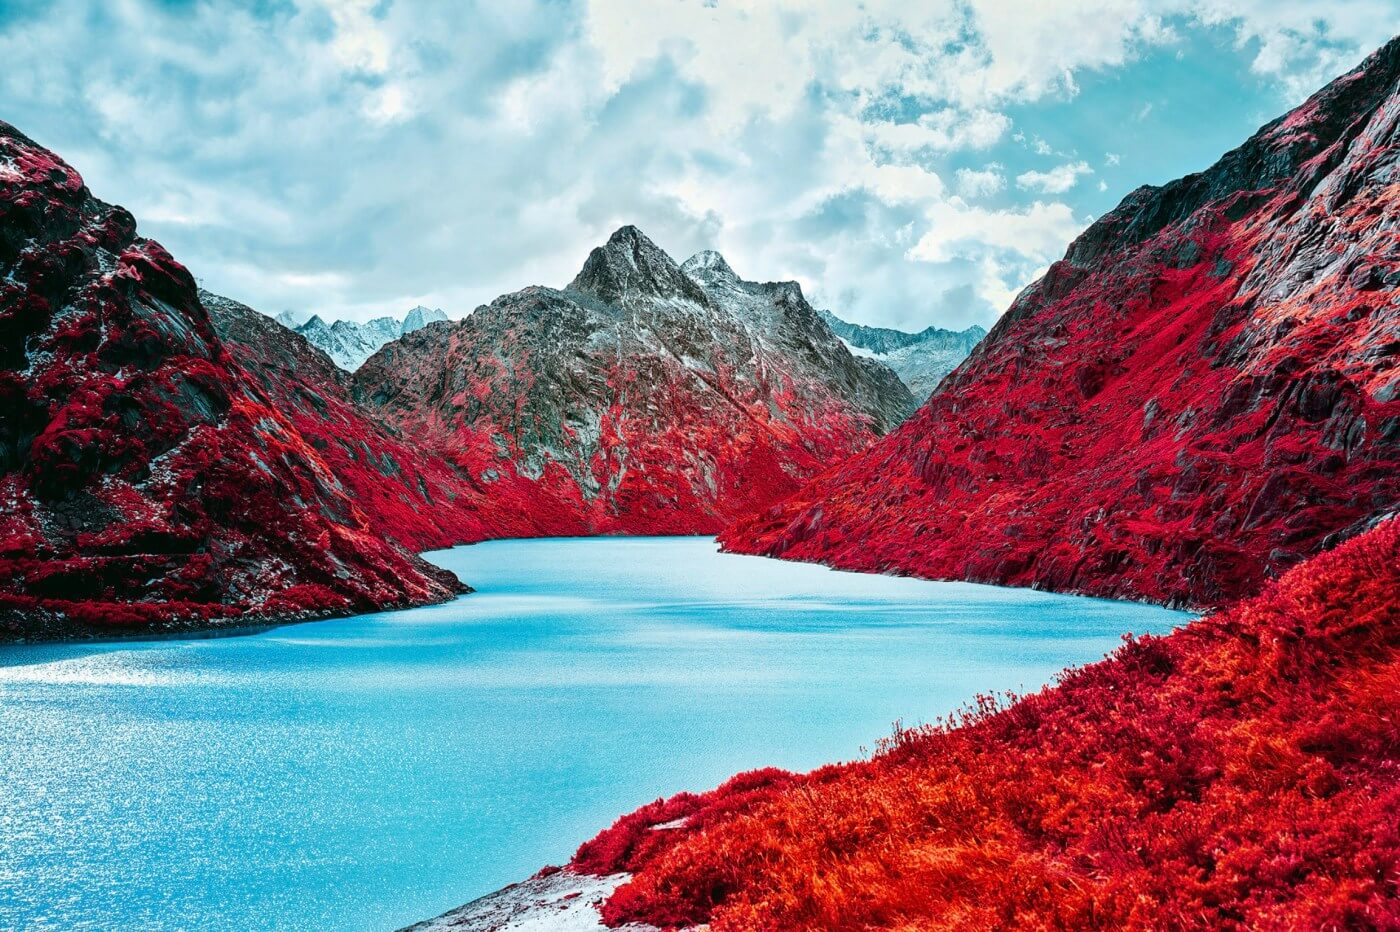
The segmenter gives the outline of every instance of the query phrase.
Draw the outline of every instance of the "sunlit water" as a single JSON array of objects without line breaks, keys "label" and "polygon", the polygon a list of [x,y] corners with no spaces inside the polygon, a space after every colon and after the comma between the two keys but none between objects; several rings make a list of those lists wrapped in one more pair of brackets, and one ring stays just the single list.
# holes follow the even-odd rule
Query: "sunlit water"
[{"label": "sunlit water", "polygon": [[861,756],[895,721],[931,721],[982,691],[1037,688],[1062,668],[1102,657],[1125,632],[1163,632],[1189,616],[1151,607],[1009,589],[830,572],[821,567],[718,554],[708,538],[612,539],[492,542],[429,555],[481,590],[447,605],[296,626],[236,638],[0,648],[0,928],[388,929],[432,915],[569,857],[576,846],[622,813],[663,794],[710,787],[737,771],[770,764],[796,769]]}]

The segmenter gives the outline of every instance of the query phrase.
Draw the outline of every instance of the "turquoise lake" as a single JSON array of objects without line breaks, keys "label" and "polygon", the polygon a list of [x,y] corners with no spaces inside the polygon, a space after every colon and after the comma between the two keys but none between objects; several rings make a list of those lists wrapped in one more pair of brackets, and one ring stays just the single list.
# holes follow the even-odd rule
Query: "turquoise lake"
[{"label": "turquoise lake", "polygon": [[480,591],[444,605],[279,628],[240,637],[0,647],[0,928],[386,930],[429,917],[557,862],[622,813],[663,795],[711,787],[738,771],[771,764],[797,770],[859,757],[898,720],[911,724],[938,718],[981,692],[1036,689],[1065,667],[1098,659],[1117,645],[1123,632],[1164,633],[1192,616],[1155,607],[1013,589],[833,572],[823,567],[720,554],[708,538],[604,538],[494,542],[428,554]]}]

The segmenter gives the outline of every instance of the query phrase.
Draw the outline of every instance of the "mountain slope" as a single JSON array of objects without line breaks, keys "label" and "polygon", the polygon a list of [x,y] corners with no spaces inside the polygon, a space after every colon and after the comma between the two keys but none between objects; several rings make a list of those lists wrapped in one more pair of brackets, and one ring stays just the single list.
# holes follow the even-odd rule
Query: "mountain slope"
[{"label": "mountain slope", "polygon": [[425,328],[386,346],[354,374],[355,395],[402,431],[435,447],[498,500],[511,502],[550,534],[713,532],[733,517],[794,491],[802,480],[892,428],[912,407],[912,398],[889,369],[852,357],[809,306],[796,285],[743,283],[726,266],[685,271],[634,228],[625,227],[592,253],[574,281],[564,290],[535,287],[499,298],[461,321]]},{"label": "mountain slope", "polygon": [[414,552],[496,537],[529,536],[533,527],[504,511],[439,458],[419,448],[370,416],[351,399],[351,377],[305,338],[239,302],[203,291],[199,295],[222,342],[239,364],[252,386],[302,435],[333,472],[347,494],[366,513],[376,532]]},{"label": "mountain slope", "polygon": [[[407,333],[415,332],[430,323],[449,320],[441,309],[430,309],[420,305],[408,312],[401,321],[387,315],[361,323],[343,320],[328,324],[316,314],[293,328],[326,354],[339,368],[353,372],[385,344]],[[279,315],[278,323],[288,324],[283,315]]]},{"label": "mountain slope", "polygon": [[849,323],[826,311],[818,311],[834,332],[858,355],[863,351],[895,371],[917,399],[926,399],[946,375],[953,371],[972,351],[988,331],[975,324],[960,332],[930,326],[916,333]]},{"label": "mountain slope", "polygon": [[1397,155],[1400,151],[1400,41],[1396,40],[1200,174],[1134,192],[1080,236],[1043,278],[1024,291],[976,351],[898,432],[814,481],[785,502],[724,532],[730,549],[827,562],[845,568],[949,577],[1205,606],[1257,591],[1266,578],[1356,531],[1400,505],[1400,337]]},{"label": "mountain slope", "polygon": [[182,628],[326,614],[440,600],[462,590],[455,578],[381,538],[327,461],[247,377],[215,332],[190,275],[159,244],[139,237],[130,213],[94,199],[75,170],[13,128],[0,122],[0,520],[0,637],[62,636],[134,628]]},{"label": "mountain slope", "polygon": [[1293,569],[1255,598],[1166,636],[1132,641],[1106,661],[1065,674],[1058,684],[1001,709],[990,696],[943,726],[899,733],[872,759],[797,776],[772,770],[743,774],[710,793],[682,795],[638,809],[580,848],[568,870],[612,878],[633,875],[601,908],[609,923],[642,922],[668,929],[706,922],[713,932],[761,929],[1390,929],[1400,922],[1395,867],[1400,861],[1400,719],[1394,714],[1400,676],[1400,523],[1393,520]]}]

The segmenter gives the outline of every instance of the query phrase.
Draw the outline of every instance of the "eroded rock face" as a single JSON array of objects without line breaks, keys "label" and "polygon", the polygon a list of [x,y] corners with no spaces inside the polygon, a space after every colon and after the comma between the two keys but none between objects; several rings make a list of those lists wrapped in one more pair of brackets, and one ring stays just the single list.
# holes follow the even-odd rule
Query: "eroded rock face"
[{"label": "eroded rock face", "polygon": [[1205,171],[1159,188],[1139,188],[1085,232],[1043,278],[1026,290],[968,360],[900,431],[824,475],[779,506],[740,522],[722,537],[729,549],[827,562],[841,567],[1006,583],[1208,607],[1256,591],[1266,578],[1368,525],[1400,504],[1400,306],[1400,185],[1397,180],[1400,42],[1394,41]]},{"label": "eroded rock face", "polygon": [[759,284],[740,280],[725,263],[694,260],[682,268],[635,228],[625,227],[591,253],[578,277],[564,290],[534,287],[499,298],[465,319],[407,335],[377,353],[353,376],[356,398],[405,432],[434,446],[512,513],[527,514],[542,534],[713,532],[733,517],[790,493],[810,476],[894,427],[912,408],[912,397],[889,369],[851,356],[792,283]]},{"label": "eroded rock face", "polygon": [[254,385],[217,335],[189,273],[157,243],[139,237],[131,214],[93,198],[75,170],[7,124],[0,123],[0,563],[0,637],[74,635],[123,628],[204,626],[225,619],[288,618],[437,600],[461,590],[455,579],[380,537],[324,456]]}]

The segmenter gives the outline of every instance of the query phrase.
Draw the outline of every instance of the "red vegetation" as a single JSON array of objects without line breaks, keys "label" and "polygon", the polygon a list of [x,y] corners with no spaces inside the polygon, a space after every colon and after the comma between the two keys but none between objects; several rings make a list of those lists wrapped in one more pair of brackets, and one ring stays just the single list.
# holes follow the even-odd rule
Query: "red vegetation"
[{"label": "red vegetation", "polygon": [[772,509],[738,523],[721,537],[731,550],[826,562],[844,568],[1001,583],[1212,607],[1258,591],[1265,580],[1400,506],[1400,303],[1399,185],[1394,182],[1400,150],[1400,39],[1205,171],[1159,188],[1141,188],[1084,233],[1045,277],[1026,290],[980,346],[915,416],[889,437],[833,468]]},{"label": "red vegetation", "polygon": [[[7,124],[0,123],[0,542],[0,637],[72,635],[124,628],[185,627],[364,610],[445,598],[461,589],[460,582],[379,536],[377,502],[351,498],[329,459],[254,387],[215,333],[189,273],[155,243],[138,237],[130,214],[92,198],[77,173]],[[433,542],[444,538],[392,520],[404,544],[420,530]]]},{"label": "red vegetation", "polygon": [[635,876],[604,905],[609,924],[638,921],[669,927],[705,922],[721,930],[977,928],[1194,928],[1295,929],[1396,928],[1400,920],[1400,521],[1393,520],[1287,572],[1257,597],[1166,637],[1131,640],[1109,660],[1064,674],[1059,684],[1000,709],[990,697],[946,725],[901,733],[870,761],[826,768],[799,778],[770,772],[737,779],[711,793],[658,802],[626,818],[580,849],[572,869],[601,874],[630,870]]}]

